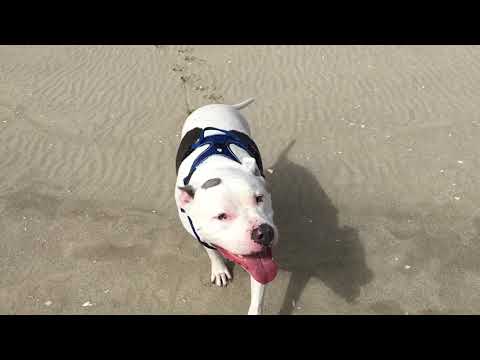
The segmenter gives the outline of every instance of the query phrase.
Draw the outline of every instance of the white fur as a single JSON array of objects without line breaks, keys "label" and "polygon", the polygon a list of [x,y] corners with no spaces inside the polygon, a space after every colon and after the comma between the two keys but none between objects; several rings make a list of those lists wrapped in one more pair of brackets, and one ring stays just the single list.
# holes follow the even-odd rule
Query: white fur
[{"label": "white fur", "polygon": [[[187,232],[194,236],[186,215],[180,211],[182,206],[193,219],[196,228],[203,241],[209,241],[201,235],[204,234],[211,236],[215,233],[221,233],[221,228],[215,229],[216,223],[211,221],[211,217],[216,207],[229,206],[239,206],[238,201],[243,197],[231,195],[232,191],[221,184],[210,189],[200,191],[206,192],[194,197],[190,204],[182,204],[180,187],[184,185],[183,178],[188,174],[193,161],[204,149],[203,147],[196,150],[183,161],[179,169],[175,189],[175,198],[180,219]],[[232,146],[235,155],[241,160],[242,165],[220,156],[214,156],[207,159],[195,172],[190,181],[194,189],[199,189],[206,180],[215,177],[228,180],[228,186],[235,187],[235,179],[239,187],[233,190],[237,192],[259,189],[264,189],[264,180],[254,175],[255,161],[243,149]],[[182,139],[188,131],[196,127],[214,127],[226,130],[237,130],[251,136],[249,124],[239,110],[252,103],[255,99],[249,99],[235,105],[213,104],[204,106],[194,111],[187,117],[181,132]],[[221,243],[222,247],[240,254],[248,252],[246,242],[241,239],[248,234],[245,230],[247,226],[253,226],[265,221],[273,225],[273,211],[269,194],[267,192],[264,206],[258,209],[241,208],[242,221],[238,220],[237,226],[225,231],[234,233],[227,237],[231,240],[225,244]],[[211,262],[211,281],[220,286],[225,286],[231,277],[222,257],[217,251],[205,248]],[[251,277],[251,301],[248,314],[261,314],[265,287]],[[211,130],[211,134],[216,132]]]},{"label": "white fur", "polygon": [[261,315],[263,312],[263,303],[264,297],[265,285],[262,284],[258,282],[252,277],[251,278],[251,301],[248,312],[248,315]]}]

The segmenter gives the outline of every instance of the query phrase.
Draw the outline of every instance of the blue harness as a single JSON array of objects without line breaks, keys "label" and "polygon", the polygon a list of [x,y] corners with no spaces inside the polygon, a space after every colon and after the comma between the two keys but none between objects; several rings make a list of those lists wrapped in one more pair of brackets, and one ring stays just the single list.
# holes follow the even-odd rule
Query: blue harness
[{"label": "blue harness", "polygon": [[[215,155],[220,155],[237,162],[242,163],[229,147],[233,144],[243,149],[256,160],[257,166],[262,177],[264,177],[263,171],[263,167],[258,147],[252,139],[244,133],[234,130],[224,130],[212,127],[207,127],[203,129],[195,128],[185,135],[177,153],[177,172],[182,161],[187,157],[196,149],[207,144],[208,146],[194,161],[187,176],[183,180],[184,185],[188,185],[191,178],[196,169],[209,157]],[[201,240],[195,229],[192,219],[187,215],[192,231],[199,242],[206,247],[215,250],[215,248]],[[222,133],[208,136],[204,135],[206,130],[215,130]],[[185,209],[179,209],[184,213]]]}]

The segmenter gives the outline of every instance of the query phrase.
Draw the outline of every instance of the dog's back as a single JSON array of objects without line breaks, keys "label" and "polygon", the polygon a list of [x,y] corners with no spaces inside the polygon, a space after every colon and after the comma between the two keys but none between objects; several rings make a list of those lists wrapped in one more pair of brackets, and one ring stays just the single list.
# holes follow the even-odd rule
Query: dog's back
[{"label": "dog's back", "polygon": [[252,98],[235,105],[217,104],[212,104],[201,107],[190,114],[187,118],[182,129],[181,135],[182,139],[188,131],[194,128],[216,127],[226,130],[236,130],[244,133],[250,136],[251,134],[250,128],[247,121],[240,111],[254,101]]}]

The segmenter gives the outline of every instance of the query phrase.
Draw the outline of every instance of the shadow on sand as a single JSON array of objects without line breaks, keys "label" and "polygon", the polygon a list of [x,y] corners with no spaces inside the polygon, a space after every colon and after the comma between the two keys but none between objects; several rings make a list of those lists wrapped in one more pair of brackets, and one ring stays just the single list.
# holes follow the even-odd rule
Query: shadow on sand
[{"label": "shadow on sand", "polygon": [[364,249],[355,229],[347,226],[339,226],[337,216],[338,211],[333,204],[314,176],[305,168],[290,161],[287,157],[289,151],[296,141],[292,141],[279,157],[274,167],[274,175],[266,173],[267,181],[271,187],[275,221],[280,233],[280,241],[274,253],[280,267],[291,273],[290,279],[280,314],[291,314],[293,309],[292,302],[298,300],[309,280],[313,277],[317,278],[338,295],[351,303],[358,297],[361,287],[372,280],[374,274],[368,269],[365,259]]}]

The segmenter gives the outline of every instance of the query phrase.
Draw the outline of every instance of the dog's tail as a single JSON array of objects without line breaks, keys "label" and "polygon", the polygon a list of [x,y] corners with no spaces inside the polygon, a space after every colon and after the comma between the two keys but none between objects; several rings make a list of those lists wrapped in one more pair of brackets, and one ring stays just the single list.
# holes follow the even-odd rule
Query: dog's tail
[{"label": "dog's tail", "polygon": [[233,107],[237,110],[240,110],[247,106],[253,102],[254,102],[254,98],[250,98],[240,103],[231,106]]}]

